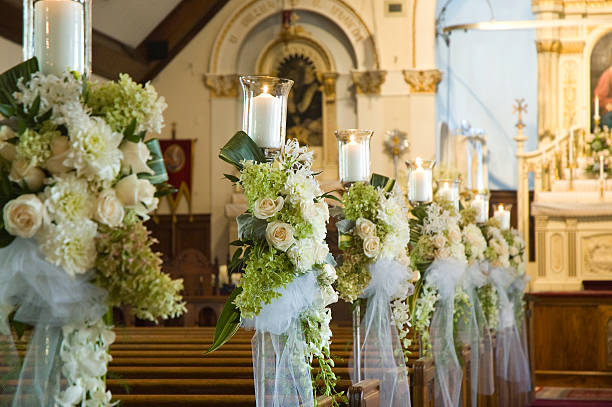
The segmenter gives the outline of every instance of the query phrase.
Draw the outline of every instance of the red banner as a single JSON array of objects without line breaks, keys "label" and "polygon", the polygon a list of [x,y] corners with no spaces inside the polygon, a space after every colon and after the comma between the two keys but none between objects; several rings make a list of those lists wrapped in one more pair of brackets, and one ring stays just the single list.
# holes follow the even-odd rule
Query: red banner
[{"label": "red banner", "polygon": [[169,183],[175,187],[179,192],[168,196],[172,212],[175,211],[182,195],[184,195],[189,207],[191,213],[192,164],[193,165],[192,159],[193,149],[192,151],[193,140],[185,139],[173,139],[169,140],[160,140],[163,155],[165,164],[169,178]]}]

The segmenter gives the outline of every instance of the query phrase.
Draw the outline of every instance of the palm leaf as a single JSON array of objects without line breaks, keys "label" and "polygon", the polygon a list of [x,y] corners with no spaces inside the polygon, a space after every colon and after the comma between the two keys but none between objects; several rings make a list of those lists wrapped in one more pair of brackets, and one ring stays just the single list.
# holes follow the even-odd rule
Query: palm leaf
[{"label": "palm leaf", "polygon": [[12,104],[13,99],[12,94],[18,90],[17,85],[20,78],[24,78],[25,83],[29,80],[32,73],[38,72],[39,68],[37,59],[35,57],[19,64],[0,75],[0,104]]},{"label": "palm leaf", "polygon": [[147,147],[151,153],[151,159],[147,162],[147,166],[153,170],[155,174],[139,174],[139,178],[147,179],[154,185],[162,184],[169,180],[166,170],[163,156],[161,151],[161,147],[158,139],[151,139],[145,143]]},{"label": "palm leaf", "polygon": [[243,169],[242,161],[247,161],[251,160],[260,163],[266,162],[266,158],[261,149],[245,132],[239,131],[232,137],[220,151],[219,158],[231,164],[239,170]]},{"label": "palm leaf", "polygon": [[242,292],[242,287],[236,287],[228,298],[223,308],[223,310],[217,322],[212,345],[205,351],[205,355],[213,352],[218,349],[228,341],[237,331],[240,325],[240,312],[234,303],[235,298]]},{"label": "palm leaf", "polygon": [[395,184],[395,180],[390,178],[383,175],[374,173],[371,177],[370,184],[376,188],[380,188],[384,190],[386,192],[390,192]]}]

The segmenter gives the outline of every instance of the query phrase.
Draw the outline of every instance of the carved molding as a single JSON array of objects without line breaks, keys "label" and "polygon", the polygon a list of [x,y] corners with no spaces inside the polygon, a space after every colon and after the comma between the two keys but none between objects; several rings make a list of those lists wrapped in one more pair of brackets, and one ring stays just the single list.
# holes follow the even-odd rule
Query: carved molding
[{"label": "carved molding", "polygon": [[322,84],[323,89],[323,93],[325,97],[326,102],[329,103],[336,101],[336,82],[339,74],[332,72],[328,72],[326,73],[318,73],[319,80]]},{"label": "carved molding", "polygon": [[381,94],[381,87],[385,80],[387,72],[382,70],[377,70],[373,71],[352,71],[352,78],[357,94]]},{"label": "carved molding", "polygon": [[583,51],[585,46],[585,42],[581,41],[569,41],[567,42],[562,42],[561,44],[561,48],[560,52],[563,54],[581,54]]},{"label": "carved molding", "polygon": [[429,94],[436,93],[438,84],[442,81],[442,73],[437,69],[431,69],[429,70],[404,70],[403,73],[405,81],[409,86],[412,93],[425,93]]},{"label": "carved molding", "polygon": [[206,74],[204,80],[204,84],[211,92],[211,97],[238,97],[238,90],[239,86],[238,75],[234,74],[220,75],[210,74]]},{"label": "carved molding", "polygon": [[590,274],[610,274],[612,271],[612,235],[595,235],[597,236],[584,237],[582,242],[583,250],[582,256],[583,260],[584,272]]},{"label": "carved molding", "polygon": [[536,43],[536,48],[538,53],[546,52],[559,53],[561,50],[561,42],[558,40],[537,40]]}]

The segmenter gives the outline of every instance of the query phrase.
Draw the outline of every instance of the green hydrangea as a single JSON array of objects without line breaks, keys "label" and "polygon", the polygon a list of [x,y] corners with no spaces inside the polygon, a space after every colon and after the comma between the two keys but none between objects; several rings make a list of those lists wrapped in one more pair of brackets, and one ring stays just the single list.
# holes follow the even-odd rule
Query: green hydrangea
[{"label": "green hydrangea", "polygon": [[136,220],[134,213],[130,211],[123,227],[117,228],[111,228],[99,224],[99,236],[96,242],[98,255],[96,259],[97,277],[97,284],[109,292],[109,305],[118,305],[122,303],[130,306],[133,313],[139,318],[155,321],[159,318],[164,319],[178,317],[186,311],[185,305],[180,294],[183,289],[183,279],[173,280],[166,274],[161,271],[162,260],[159,253],[152,252],[151,246],[156,242],[142,222]]},{"label": "green hydrangea", "polygon": [[308,237],[312,234],[312,225],[303,218],[300,207],[291,203],[286,201],[284,205],[282,210],[276,215],[274,219],[287,223],[293,226],[294,230],[294,237],[297,239],[302,239]]},{"label": "green hydrangea", "polygon": [[259,314],[264,304],[269,304],[275,299],[279,297],[278,290],[293,281],[296,275],[294,271],[295,269],[286,254],[279,254],[277,250],[270,246],[264,241],[258,241],[248,253],[246,262],[245,272],[241,281],[241,285],[243,289],[242,293],[235,299],[234,303],[240,310],[243,317],[248,318],[252,318]]},{"label": "green hydrangea", "polygon": [[476,223],[477,209],[472,207],[466,207],[460,211],[461,224],[463,225],[474,224]]},{"label": "green hydrangea", "polygon": [[28,128],[19,136],[19,140],[16,146],[17,159],[23,159],[29,161],[32,165],[37,166],[42,164],[51,157],[51,141],[54,136],[58,136],[62,135],[59,131],[43,126],[40,133]]},{"label": "green hydrangea", "polygon": [[240,176],[240,182],[244,190],[250,212],[258,198],[270,198],[274,199],[279,196],[284,187],[287,177],[286,173],[279,168],[273,167],[265,163],[258,164],[253,162],[246,162]]},{"label": "green hydrangea", "polygon": [[341,298],[348,302],[352,302],[356,300],[358,296],[362,293],[369,283],[372,275],[367,271],[367,265],[372,260],[363,255],[362,247],[352,247],[344,252],[342,265],[336,268],[338,278],[336,282],[336,288]]},{"label": "green hydrangea", "polygon": [[374,187],[368,184],[360,183],[354,183],[343,197],[344,213],[346,219],[356,220],[362,218],[372,220],[376,219],[377,215],[379,197],[378,192]]},{"label": "green hydrangea", "polygon": [[153,86],[148,83],[143,86],[135,82],[126,74],[120,74],[118,82],[108,82],[101,84],[91,83],[87,103],[94,115],[103,117],[113,130],[121,132],[135,120],[139,124],[138,131],[145,130],[160,133],[163,122],[162,113],[166,106],[164,100],[159,97]]},{"label": "green hydrangea", "polygon": [[411,263],[411,267],[414,269],[421,269],[420,265],[430,264],[434,259],[435,248],[433,244],[431,236],[427,235],[421,235],[418,239],[410,255]]}]

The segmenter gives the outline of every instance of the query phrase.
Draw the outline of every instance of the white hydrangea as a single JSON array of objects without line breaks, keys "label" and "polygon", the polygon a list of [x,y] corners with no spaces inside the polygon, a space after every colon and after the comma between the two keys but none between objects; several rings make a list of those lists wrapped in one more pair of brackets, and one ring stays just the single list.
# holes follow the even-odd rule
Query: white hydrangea
[{"label": "white hydrangea", "polygon": [[79,175],[89,178],[96,177],[101,180],[110,181],[114,180],[119,173],[123,155],[119,147],[123,139],[123,135],[114,131],[102,118],[90,117],[85,114],[76,113],[66,117],[71,149],[64,163],[65,165],[76,168]]},{"label": "white hydrangea", "polygon": [[41,199],[44,203],[47,212],[52,220],[59,223],[66,221],[75,221],[91,217],[93,213],[93,206],[94,202],[88,189],[88,183],[83,179],[77,177],[75,173],[69,173],[65,175],[57,176],[52,180],[52,184],[46,187],[41,195]]},{"label": "white hydrangea", "polygon": [[484,253],[487,247],[486,241],[479,227],[474,224],[469,224],[464,227],[462,232],[463,240],[470,248],[470,261],[480,261],[484,259]]},{"label": "white hydrangea", "polygon": [[83,274],[94,267],[97,254],[95,244],[95,239],[97,232],[97,224],[89,219],[82,219],[77,223],[68,221],[57,224],[50,223],[44,226],[39,239],[40,248],[47,261],[60,267],[70,275]]},{"label": "white hydrangea", "polygon": [[288,196],[289,201],[294,204],[299,204],[303,201],[312,202],[319,196],[323,194],[316,180],[305,171],[290,172],[287,178],[283,193]]}]

